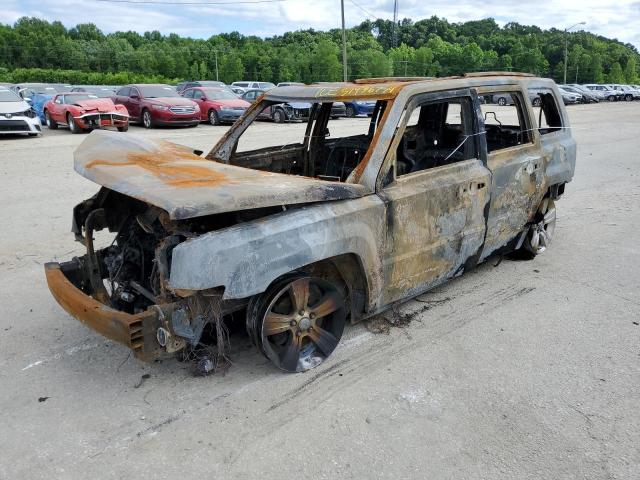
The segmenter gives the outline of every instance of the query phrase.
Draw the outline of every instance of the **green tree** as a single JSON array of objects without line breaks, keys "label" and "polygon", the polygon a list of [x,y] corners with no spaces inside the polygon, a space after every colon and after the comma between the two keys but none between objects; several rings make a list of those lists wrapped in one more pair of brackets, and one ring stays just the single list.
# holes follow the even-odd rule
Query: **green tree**
[{"label": "green tree", "polygon": [[618,84],[625,82],[625,77],[620,63],[614,62],[612,66],[610,71],[606,78],[608,83]]}]

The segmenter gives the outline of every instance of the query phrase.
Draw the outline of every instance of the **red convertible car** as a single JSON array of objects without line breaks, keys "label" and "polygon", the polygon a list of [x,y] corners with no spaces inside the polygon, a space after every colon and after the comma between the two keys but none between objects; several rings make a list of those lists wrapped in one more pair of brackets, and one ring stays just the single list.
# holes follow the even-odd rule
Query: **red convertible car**
[{"label": "red convertible car", "polygon": [[224,122],[235,122],[245,111],[251,104],[237,96],[228,90],[220,88],[204,87],[196,87],[184,90],[182,94],[184,97],[196,102],[200,108],[201,120],[208,121],[213,125],[218,125]]},{"label": "red convertible car", "polygon": [[46,123],[49,129],[57,129],[59,125],[67,125],[72,133],[80,133],[81,131],[105,127],[116,127],[119,132],[128,131],[129,115],[126,108],[122,105],[115,105],[110,98],[100,98],[96,95],[82,92],[71,92],[56,95],[44,105],[44,114]]}]

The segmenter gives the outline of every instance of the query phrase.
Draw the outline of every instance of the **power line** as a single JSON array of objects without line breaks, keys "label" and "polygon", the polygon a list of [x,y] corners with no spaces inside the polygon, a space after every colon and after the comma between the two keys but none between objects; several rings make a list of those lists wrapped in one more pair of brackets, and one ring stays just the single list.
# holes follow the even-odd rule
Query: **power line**
[{"label": "power line", "polygon": [[287,0],[248,0],[226,1],[210,1],[206,0],[202,1],[183,1],[185,2],[177,1],[145,0],[94,0],[100,2],[118,3],[137,4],[144,4],[167,5],[184,5],[188,6],[211,5],[224,5],[247,4],[252,4],[271,3],[289,1]]},{"label": "power line", "polygon": [[349,0],[352,4],[361,10],[366,14],[371,17],[375,20],[377,17],[373,14],[357,3],[353,0]]}]

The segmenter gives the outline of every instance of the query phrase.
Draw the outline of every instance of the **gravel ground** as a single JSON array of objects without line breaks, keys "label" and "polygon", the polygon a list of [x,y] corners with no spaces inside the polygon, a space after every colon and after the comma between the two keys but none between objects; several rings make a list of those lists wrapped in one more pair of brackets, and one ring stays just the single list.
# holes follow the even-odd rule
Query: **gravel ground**
[{"label": "gravel ground", "polygon": [[[0,392],[0,479],[173,478],[285,478],[546,479],[640,479],[640,190],[640,103],[575,106],[569,109],[579,152],[576,175],[558,206],[558,222],[553,246],[532,262],[493,261],[403,306],[403,313],[416,312],[410,325],[373,334],[364,324],[348,328],[334,356],[318,368],[304,374],[282,375],[254,350],[246,336],[234,335],[233,366],[226,376],[194,378],[185,365],[172,360],[149,365],[131,358],[127,349],[104,339],[70,318],[53,300],[44,282],[43,263],[52,259],[64,260],[81,251],[69,231],[72,206],[95,192],[97,187],[73,172],[72,151],[84,137],[61,130],[36,138],[0,138]],[[129,134],[162,138],[206,150],[227,128],[202,125],[195,129],[130,129]],[[302,128],[263,123],[255,127],[255,137],[299,138]],[[365,119],[332,121],[331,128],[360,130]]]}]

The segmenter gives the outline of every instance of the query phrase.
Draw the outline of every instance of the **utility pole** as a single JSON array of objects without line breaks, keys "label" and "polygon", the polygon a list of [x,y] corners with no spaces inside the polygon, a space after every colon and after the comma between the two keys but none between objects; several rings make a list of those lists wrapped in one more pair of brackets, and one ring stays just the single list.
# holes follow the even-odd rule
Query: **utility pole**
[{"label": "utility pole", "polygon": [[397,29],[398,7],[398,1],[394,0],[393,24],[392,35],[392,46],[393,48],[397,47]]},{"label": "utility pole", "polygon": [[585,25],[586,22],[583,21],[564,29],[565,44],[564,55],[564,77],[563,84],[566,84],[567,80],[567,73],[568,51],[568,32],[573,28],[579,25]]},{"label": "utility pole", "polygon": [[216,49],[214,50],[215,56],[215,63],[216,77],[216,81],[219,81],[218,62],[218,50]]},{"label": "utility pole", "polygon": [[345,21],[344,4],[344,0],[341,0],[342,29],[342,52],[343,74],[343,81],[346,82],[348,81],[346,43],[346,38]]}]

